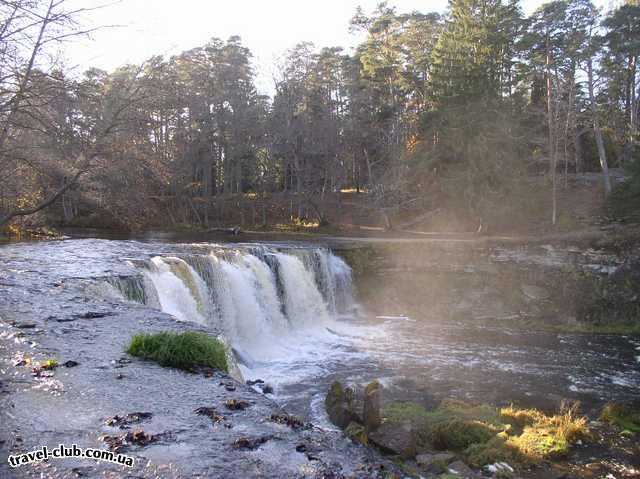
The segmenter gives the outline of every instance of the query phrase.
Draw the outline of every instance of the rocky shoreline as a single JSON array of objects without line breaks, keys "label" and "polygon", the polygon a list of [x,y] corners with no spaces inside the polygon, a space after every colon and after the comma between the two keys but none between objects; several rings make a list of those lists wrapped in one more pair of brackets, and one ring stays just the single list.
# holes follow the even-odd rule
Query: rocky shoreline
[{"label": "rocky shoreline", "polygon": [[344,385],[336,380],[326,395],[325,406],[330,420],[354,442],[365,445],[393,459],[406,477],[430,479],[482,479],[549,479],[614,478],[632,479],[640,477],[640,444],[637,439],[640,428],[640,404],[618,405],[611,403],[598,416],[590,418],[581,412],[579,403],[565,403],[556,414],[514,407],[496,408],[486,404],[472,404],[450,399],[443,401],[437,408],[429,410],[416,403],[383,401],[383,386],[376,380],[365,386]]}]

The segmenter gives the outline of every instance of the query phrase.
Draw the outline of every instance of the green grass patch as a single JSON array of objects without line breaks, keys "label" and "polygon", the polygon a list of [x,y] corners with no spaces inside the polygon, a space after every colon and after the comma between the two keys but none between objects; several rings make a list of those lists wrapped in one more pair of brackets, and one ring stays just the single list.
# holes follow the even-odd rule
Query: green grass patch
[{"label": "green grass patch", "polygon": [[492,463],[505,461],[514,464],[522,464],[533,463],[566,455],[574,442],[588,435],[587,419],[578,415],[576,407],[562,407],[559,413],[554,415],[547,415],[535,409],[497,408],[486,405],[470,405],[460,401],[445,400],[436,409],[428,410],[414,403],[395,403],[386,407],[383,413],[385,421],[400,423],[410,421],[416,425],[416,442],[419,448],[457,451],[469,465],[477,467]]},{"label": "green grass patch", "polygon": [[188,371],[193,371],[200,367],[208,367],[223,371],[228,373],[228,367],[225,347],[222,342],[204,333],[198,332],[188,332],[182,333],[163,332],[154,334],[138,334],[133,337],[126,350],[127,354],[158,362],[161,366],[172,367]]},{"label": "green grass patch", "polygon": [[635,409],[629,406],[615,403],[609,403],[604,407],[600,417],[601,420],[614,425],[624,431],[628,431],[632,433],[640,433],[640,409]]}]

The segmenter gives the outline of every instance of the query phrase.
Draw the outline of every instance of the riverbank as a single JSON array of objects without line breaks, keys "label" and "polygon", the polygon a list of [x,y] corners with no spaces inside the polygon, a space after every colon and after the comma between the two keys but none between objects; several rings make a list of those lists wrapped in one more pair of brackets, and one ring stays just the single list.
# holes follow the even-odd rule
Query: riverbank
[{"label": "riverbank", "polygon": [[579,403],[564,403],[553,413],[513,406],[495,407],[488,404],[473,404],[451,399],[443,400],[437,407],[426,408],[417,403],[383,401],[385,387],[375,381],[365,386],[345,387],[337,381],[332,385],[325,402],[330,417],[353,441],[367,445],[385,455],[391,455],[409,477],[464,477],[468,479],[487,477],[503,479],[573,478],[636,478],[640,476],[640,444],[635,435],[640,432],[640,403],[634,406],[606,405],[599,414],[590,418],[582,414]]}]

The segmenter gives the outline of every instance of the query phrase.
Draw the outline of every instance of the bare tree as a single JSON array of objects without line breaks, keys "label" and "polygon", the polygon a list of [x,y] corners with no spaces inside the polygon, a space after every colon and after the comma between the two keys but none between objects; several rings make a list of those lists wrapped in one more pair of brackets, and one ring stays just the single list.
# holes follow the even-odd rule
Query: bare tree
[{"label": "bare tree", "polygon": [[[61,104],[68,101],[70,82],[65,79],[56,56],[56,48],[67,40],[90,33],[93,29],[83,29],[77,20],[79,15],[90,10],[85,8],[70,8],[68,0],[0,0],[0,168],[6,176],[2,180],[13,185],[8,198],[0,198],[0,227],[17,217],[31,215],[51,205],[77,183],[100,154],[99,144],[114,128],[121,109],[116,109],[97,127],[92,142],[74,140],[74,130],[66,125],[67,118],[55,118]],[[58,183],[51,194],[27,192],[19,177],[29,178],[32,184],[41,184],[39,190],[44,190],[43,183]],[[57,146],[58,152],[45,151],[41,144],[47,136]],[[50,159],[57,152],[63,159],[60,165],[53,165]]]}]

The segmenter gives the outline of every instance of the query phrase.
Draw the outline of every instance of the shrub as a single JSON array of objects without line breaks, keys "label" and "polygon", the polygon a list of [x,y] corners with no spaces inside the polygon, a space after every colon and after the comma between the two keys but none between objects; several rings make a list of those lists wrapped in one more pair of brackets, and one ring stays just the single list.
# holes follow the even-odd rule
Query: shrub
[{"label": "shrub", "polygon": [[228,373],[228,367],[225,348],[222,342],[204,333],[198,332],[188,332],[182,333],[162,332],[154,334],[139,334],[134,336],[126,350],[131,355],[156,361],[163,366],[192,371],[199,367],[209,367],[223,371]]}]

